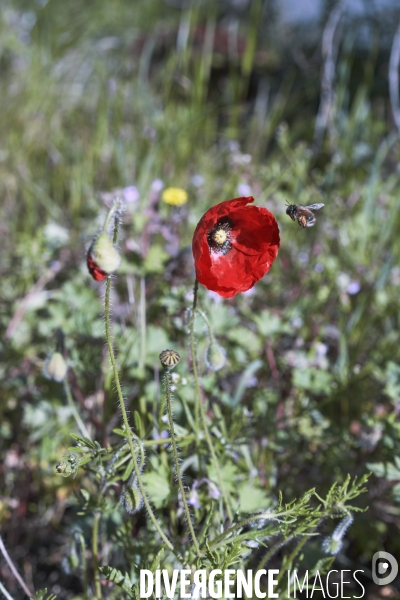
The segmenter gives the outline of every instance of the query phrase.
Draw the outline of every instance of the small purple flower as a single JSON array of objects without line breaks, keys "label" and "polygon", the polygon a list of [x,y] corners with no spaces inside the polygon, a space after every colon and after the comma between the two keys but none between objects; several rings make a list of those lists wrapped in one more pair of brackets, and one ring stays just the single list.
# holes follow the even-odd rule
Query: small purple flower
[{"label": "small purple flower", "polygon": [[246,183],[242,182],[237,187],[237,191],[240,197],[247,197],[252,195],[252,190],[250,185]]},{"label": "small purple flower", "polygon": [[191,183],[196,187],[201,187],[203,184],[204,186],[204,177],[200,174],[194,174],[191,179]]},{"label": "small purple flower", "polygon": [[138,201],[140,197],[140,196],[139,192],[135,186],[128,186],[123,189],[123,197],[126,203],[134,203]]},{"label": "small purple flower", "polygon": [[304,264],[308,263],[309,259],[309,256],[307,252],[301,252],[298,254],[298,258],[299,262],[303,263]]},{"label": "small purple flower", "polygon": [[151,184],[151,190],[155,192],[160,192],[164,187],[164,183],[161,179],[157,178],[158,179],[154,179]]},{"label": "small purple flower", "polygon": [[201,507],[201,506],[198,494],[195,488],[193,487],[191,491],[190,492],[189,497],[187,501],[188,504],[198,509]]},{"label": "small purple flower", "polygon": [[347,293],[350,295],[354,295],[356,294],[360,291],[361,287],[360,283],[356,280],[353,280],[348,284],[347,289]]},{"label": "small purple flower", "polygon": [[209,489],[209,497],[213,498],[214,499],[218,499],[220,496],[221,495],[219,490],[215,484],[212,481],[208,480],[207,481]]}]

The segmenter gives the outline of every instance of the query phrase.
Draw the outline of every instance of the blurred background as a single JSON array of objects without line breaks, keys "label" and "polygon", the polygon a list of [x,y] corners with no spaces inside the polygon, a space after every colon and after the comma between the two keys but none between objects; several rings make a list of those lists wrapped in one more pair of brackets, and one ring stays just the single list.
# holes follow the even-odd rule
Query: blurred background
[{"label": "blurred background", "polygon": [[[44,379],[42,368],[56,345],[57,331],[63,332],[71,386],[82,417],[96,439],[106,447],[119,420],[103,339],[102,288],[88,278],[84,255],[113,198],[122,195],[126,204],[120,246],[124,257],[113,298],[115,336],[128,403],[144,417],[159,397],[158,353],[173,343],[187,366],[185,308],[189,305],[194,273],[190,246],[195,225],[206,209],[225,199],[250,195],[276,215],[282,236],[279,255],[268,275],[249,292],[225,301],[201,288],[200,302],[206,307],[215,335],[227,353],[227,366],[215,374],[202,359],[203,386],[212,404],[216,421],[228,424],[227,439],[241,449],[230,476],[244,512],[275,505],[280,489],[287,501],[314,487],[323,495],[335,481],[372,471],[366,493],[356,501],[366,512],[357,514],[334,565],[338,569],[363,569],[368,598],[399,597],[399,582],[380,588],[371,582],[371,557],[381,549],[400,557],[400,315],[399,108],[400,8],[398,0],[96,0],[2,0],[0,8],[0,399],[0,506],[1,534],[16,565],[31,589],[47,588],[59,598],[80,598],[81,586],[76,566],[70,564],[72,532],[77,528],[89,537],[89,518],[78,514],[74,492],[85,484],[85,475],[62,479],[54,469],[72,443],[68,433],[75,428],[61,385]],[[122,564],[125,551],[116,532],[124,520],[117,503],[102,530],[104,564]],[[286,216],[286,202],[297,204],[325,203],[313,228],[304,230]],[[162,202],[163,188],[184,188],[189,198],[182,207]],[[0,579],[16,599],[25,597],[0,556]],[[323,539],[313,540],[304,551],[304,564],[314,564]],[[168,511],[168,494],[152,499],[160,511]],[[199,353],[202,357],[207,341],[199,323]],[[177,393],[177,423],[186,424]],[[190,404],[193,392],[180,392]],[[334,527],[328,522],[322,536]]]}]

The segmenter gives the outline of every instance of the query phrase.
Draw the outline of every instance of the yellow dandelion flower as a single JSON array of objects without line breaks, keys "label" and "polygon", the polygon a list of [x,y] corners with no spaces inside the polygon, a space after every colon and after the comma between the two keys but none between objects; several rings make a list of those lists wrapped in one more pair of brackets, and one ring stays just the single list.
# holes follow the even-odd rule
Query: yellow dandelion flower
[{"label": "yellow dandelion flower", "polygon": [[176,206],[180,206],[186,203],[188,199],[187,192],[181,188],[177,188],[172,187],[165,189],[162,195],[162,199],[165,203]]}]

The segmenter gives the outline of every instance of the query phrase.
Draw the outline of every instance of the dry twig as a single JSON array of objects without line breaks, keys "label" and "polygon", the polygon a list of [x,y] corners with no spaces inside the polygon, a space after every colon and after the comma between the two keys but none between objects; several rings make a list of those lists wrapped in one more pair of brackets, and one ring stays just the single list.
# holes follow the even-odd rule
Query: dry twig
[{"label": "dry twig", "polygon": [[14,565],[6,549],[1,536],[0,537],[0,550],[10,569],[15,578],[18,582],[28,597],[32,597],[33,595],[29,590],[22,578],[19,574]]},{"label": "dry twig", "polygon": [[323,68],[321,86],[321,96],[319,108],[315,124],[313,143],[313,150],[316,154],[320,149],[326,129],[332,116],[332,108],[335,96],[334,88],[335,70],[337,56],[339,47],[339,43],[335,36],[338,26],[344,11],[346,0],[339,0],[334,8],[331,12],[324,30],[322,38],[322,48]]}]

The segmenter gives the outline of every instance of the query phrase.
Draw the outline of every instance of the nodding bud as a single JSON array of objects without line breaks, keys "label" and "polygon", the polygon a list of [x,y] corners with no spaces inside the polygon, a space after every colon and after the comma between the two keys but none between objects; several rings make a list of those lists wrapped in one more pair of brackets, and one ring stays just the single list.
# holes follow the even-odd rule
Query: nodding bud
[{"label": "nodding bud", "polygon": [[226,361],[226,354],[225,349],[218,344],[215,340],[212,340],[206,351],[205,358],[206,363],[208,368],[214,371],[218,371],[225,365]]},{"label": "nodding bud", "polygon": [[322,548],[323,550],[326,554],[335,555],[339,553],[343,545],[343,544],[342,540],[336,540],[331,537],[328,537],[323,540],[322,544]]},{"label": "nodding bud", "polygon": [[341,550],[343,543],[343,538],[347,530],[352,523],[354,519],[353,515],[350,513],[343,518],[338,525],[331,536],[327,538],[325,538],[322,544],[322,548],[325,553],[335,555]]},{"label": "nodding bud", "polygon": [[96,281],[101,281],[107,277],[110,274],[116,271],[120,265],[121,257],[111,241],[107,233],[103,232],[98,235],[93,241],[89,249],[87,256],[87,265],[89,272]]},{"label": "nodding bud", "polygon": [[55,351],[51,356],[46,363],[43,370],[44,375],[49,379],[59,382],[62,382],[65,378],[68,370],[68,366],[64,358],[61,353]]},{"label": "nodding bud", "polygon": [[172,370],[180,361],[180,356],[176,351],[167,349],[160,353],[159,357],[161,362],[163,366],[166,370]]},{"label": "nodding bud", "polygon": [[65,477],[67,477],[73,473],[71,466],[68,462],[64,461],[59,461],[57,464],[55,469],[57,473]]},{"label": "nodding bud", "polygon": [[127,513],[131,515],[137,513],[141,508],[143,504],[142,496],[136,482],[134,481],[127,485],[124,491],[122,496],[121,501]]}]

